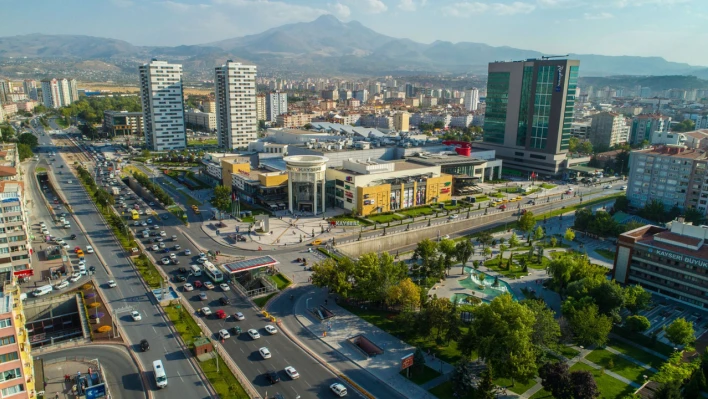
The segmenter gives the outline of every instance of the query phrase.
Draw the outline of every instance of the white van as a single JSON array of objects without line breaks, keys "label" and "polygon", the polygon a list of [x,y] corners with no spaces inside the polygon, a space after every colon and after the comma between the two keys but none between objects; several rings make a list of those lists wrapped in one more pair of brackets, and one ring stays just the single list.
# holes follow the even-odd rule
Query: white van
[{"label": "white van", "polygon": [[54,289],[51,285],[46,285],[41,287],[40,287],[33,291],[32,293],[34,297],[37,297],[45,295],[49,293]]},{"label": "white van", "polygon": [[86,275],[87,273],[86,266],[84,264],[80,264],[78,265],[79,269],[79,273],[82,275]]},{"label": "white van", "polygon": [[193,276],[197,277],[201,276],[202,271],[201,270],[197,265],[191,265],[190,268],[190,270]]},{"label": "white van", "polygon": [[71,225],[69,221],[65,221],[63,225],[64,228],[68,229],[72,226]]},{"label": "white van", "polygon": [[155,380],[158,388],[163,388],[167,386],[167,379],[165,371],[161,360],[157,360],[153,362],[153,369],[155,376]]}]

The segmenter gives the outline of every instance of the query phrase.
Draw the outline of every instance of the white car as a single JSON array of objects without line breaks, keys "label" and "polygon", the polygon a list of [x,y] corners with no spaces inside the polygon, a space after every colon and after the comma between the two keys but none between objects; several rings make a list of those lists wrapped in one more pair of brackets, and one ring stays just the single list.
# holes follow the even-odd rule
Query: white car
[{"label": "white car", "polygon": [[230,291],[230,287],[226,283],[222,283],[218,286],[224,291]]},{"label": "white car", "polygon": [[205,288],[209,289],[210,290],[214,289],[214,285],[209,281],[205,281],[203,284]]},{"label": "white car", "polygon": [[611,189],[612,187],[612,185],[607,184],[609,185],[604,186],[604,189]]},{"label": "white car", "polygon": [[249,329],[248,332],[249,336],[254,340],[259,339],[260,337],[260,335],[257,330],[253,329]]},{"label": "white car", "polygon": [[267,347],[263,347],[259,349],[259,352],[263,359],[267,359],[271,358],[271,354]]},{"label": "white car", "polygon": [[291,379],[298,379],[300,376],[296,369],[291,366],[288,366],[284,369],[286,373]]},{"label": "white car", "polygon": [[169,257],[173,260],[177,258],[177,255],[175,253],[171,253]]},{"label": "white car", "polygon": [[113,280],[109,280],[108,283],[109,288],[113,288],[117,287],[117,285],[115,281]]},{"label": "white car", "polygon": [[240,312],[238,312],[234,314],[234,318],[239,321],[245,320],[245,316]]},{"label": "white car", "polygon": [[197,263],[202,264],[204,264],[206,261],[207,260],[203,258],[199,258],[198,260],[197,258]]},{"label": "white car", "polygon": [[81,259],[83,260],[79,260],[78,265],[81,266],[85,266],[86,264],[85,260]]},{"label": "white car", "polygon": [[147,225],[147,224],[144,220],[141,224],[141,226],[146,227]]},{"label": "white car", "polygon": [[183,285],[183,290],[186,292],[190,292],[194,290],[193,286],[189,283],[187,283]]},{"label": "white car", "polygon": [[619,189],[622,190],[627,190],[627,186],[623,186]]},{"label": "white car", "polygon": [[266,325],[265,328],[265,329],[269,334],[273,335],[277,333],[278,331],[274,326],[270,325]]},{"label": "white car", "polygon": [[230,338],[230,336],[229,332],[225,329],[221,329],[220,331],[219,329],[219,335],[221,339],[226,339]]},{"label": "white car", "polygon": [[184,251],[184,255],[187,256],[191,255],[191,250],[189,249],[185,249]]},{"label": "white car", "polygon": [[200,309],[200,310],[203,316],[208,316],[212,314],[212,312],[209,307],[204,307]]},{"label": "white car", "polygon": [[69,277],[69,281],[73,283],[78,281],[81,277],[82,276],[81,273],[74,273],[70,279]]},{"label": "white car", "polygon": [[61,246],[65,249],[70,249],[70,247],[68,243],[63,243]]},{"label": "white car", "polygon": [[202,259],[206,260],[207,258],[206,254],[204,253],[200,253],[199,256],[200,259]]},{"label": "white car", "polygon": [[57,290],[65,288],[69,286],[69,281],[65,280],[63,282],[62,280],[59,284],[55,285],[54,289],[58,289]]},{"label": "white car", "polygon": [[139,221],[135,221],[133,225],[136,226],[140,226],[140,222]]},{"label": "white car", "polygon": [[340,383],[335,383],[331,385],[330,386],[330,390],[340,397],[343,397],[347,395],[347,390],[345,386]]},{"label": "white car", "polygon": [[169,265],[170,263],[170,258],[166,257],[165,257],[161,259],[161,262],[165,265]]},{"label": "white car", "polygon": [[157,251],[159,250],[159,246],[155,244],[156,245],[152,245],[151,249],[153,250],[151,251]]},{"label": "white car", "polygon": [[160,231],[160,236],[162,237],[166,237],[167,235],[165,231]]},{"label": "white car", "polygon": [[93,254],[94,252],[94,248],[93,250],[92,246],[88,245],[85,252],[89,254]]},{"label": "white car", "polygon": [[135,321],[139,321],[141,320],[141,316],[139,312],[137,311],[132,311],[131,314],[132,319]]}]

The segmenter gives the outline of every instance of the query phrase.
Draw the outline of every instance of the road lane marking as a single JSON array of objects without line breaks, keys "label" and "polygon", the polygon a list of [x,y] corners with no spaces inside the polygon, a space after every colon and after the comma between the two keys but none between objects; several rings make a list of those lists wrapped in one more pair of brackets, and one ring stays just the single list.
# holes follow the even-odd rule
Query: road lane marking
[{"label": "road lane marking", "polygon": [[179,372],[179,370],[177,373],[181,381],[184,382],[184,380]]},{"label": "road lane marking", "polygon": [[157,332],[154,326],[152,326],[152,328],[156,335],[157,335]]}]

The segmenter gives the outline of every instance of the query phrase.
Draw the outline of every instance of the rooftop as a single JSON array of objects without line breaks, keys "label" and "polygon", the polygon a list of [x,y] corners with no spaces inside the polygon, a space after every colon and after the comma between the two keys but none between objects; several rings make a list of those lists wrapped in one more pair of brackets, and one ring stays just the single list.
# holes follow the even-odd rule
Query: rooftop
[{"label": "rooftop", "polygon": [[438,165],[442,166],[460,164],[472,164],[477,165],[485,163],[487,161],[471,157],[469,157],[456,154],[435,154],[423,155],[419,154],[415,156],[407,158],[409,161],[426,165]]},{"label": "rooftop", "polygon": [[639,150],[634,152],[649,155],[656,155],[690,159],[703,159],[708,158],[704,150],[688,149],[684,146],[660,146],[645,150]]}]

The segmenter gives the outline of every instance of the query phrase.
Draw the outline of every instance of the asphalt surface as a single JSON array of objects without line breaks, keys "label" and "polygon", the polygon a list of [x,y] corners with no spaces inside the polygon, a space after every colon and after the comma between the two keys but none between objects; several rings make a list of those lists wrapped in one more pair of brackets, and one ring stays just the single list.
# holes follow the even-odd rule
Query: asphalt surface
[{"label": "asphalt surface", "polygon": [[[147,379],[155,398],[175,397],[168,392],[175,391],[189,398],[209,398],[210,396],[198,374],[179,347],[178,341],[172,334],[150,293],[146,293],[137,273],[126,259],[126,255],[104,223],[76,177],[72,177],[73,184],[66,183],[70,169],[59,154],[70,149],[63,147],[55,147],[48,135],[40,135],[38,152],[44,157],[47,152],[55,151],[58,155],[50,163],[54,171],[61,170],[63,174],[56,176],[67,201],[74,210],[73,217],[79,219],[93,241],[94,249],[101,254],[110,269],[111,275],[101,265],[95,255],[86,254],[87,266],[96,266],[95,279],[100,286],[104,296],[116,312],[129,307],[140,312],[142,316],[142,321],[133,321],[129,312],[118,313],[115,320],[120,323],[131,345],[147,374]],[[162,360],[168,376],[169,390],[159,390],[154,383],[154,376],[152,370],[152,362],[158,359]],[[68,241],[71,247],[78,246],[85,248],[89,244],[86,238],[79,230],[76,223],[71,223],[71,228],[64,233],[66,237],[77,233],[77,239]],[[143,339],[147,339],[151,345],[150,351],[142,353],[137,345]],[[111,289],[107,287],[107,280],[115,280],[117,287]],[[42,126],[34,127],[38,131],[43,131]]]},{"label": "asphalt surface", "polygon": [[89,359],[98,359],[106,378],[107,386],[112,398],[117,399],[146,399],[146,394],[140,376],[140,372],[125,349],[121,347],[116,347],[95,345],[90,347],[62,350],[37,356],[45,361],[67,357],[83,357]]}]

